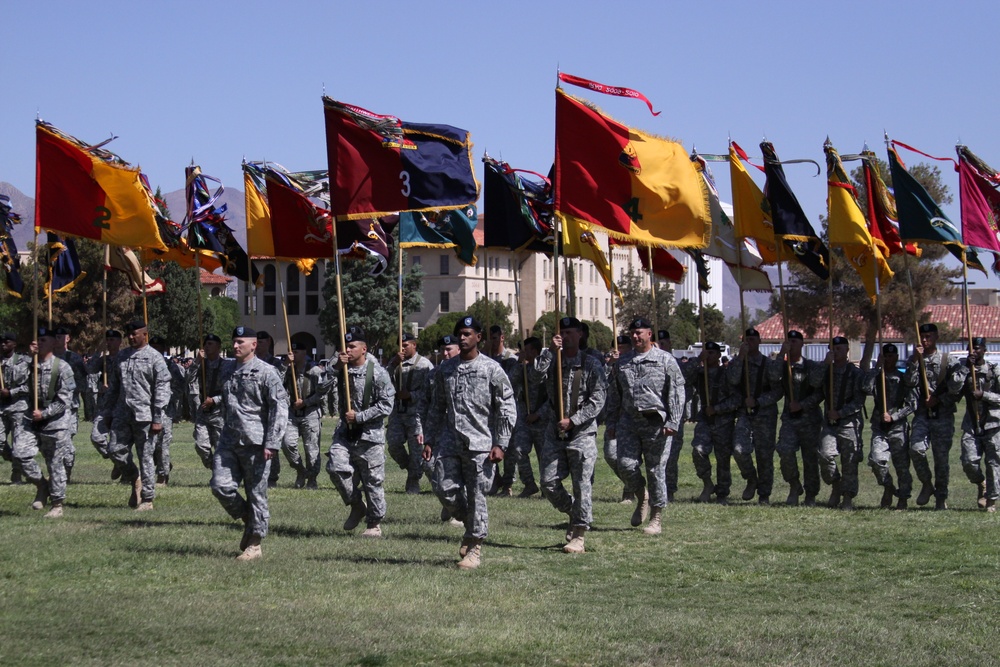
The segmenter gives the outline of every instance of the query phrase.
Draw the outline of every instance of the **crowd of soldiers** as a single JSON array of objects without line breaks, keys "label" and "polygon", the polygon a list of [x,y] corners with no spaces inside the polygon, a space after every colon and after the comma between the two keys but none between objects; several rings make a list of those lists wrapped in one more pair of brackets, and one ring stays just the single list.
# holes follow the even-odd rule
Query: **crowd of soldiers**
[{"label": "crowd of soldiers", "polygon": [[[542,496],[568,518],[564,552],[582,554],[593,517],[593,477],[598,455],[598,424],[604,423],[603,458],[622,483],[622,503],[634,504],[630,524],[650,536],[662,532],[664,509],[675,497],[685,422],[693,422],[692,461],[703,486],[697,501],[729,503],[732,459],[746,484],[741,499],[769,505],[774,487],[774,453],[788,491],[785,504],[815,506],[823,482],[830,487],[829,508],[854,509],[866,398],[874,396],[868,464],[883,491],[881,507],[906,509],[913,489],[911,467],[921,485],[915,504],[947,509],[950,453],[958,404],[965,397],[966,413],[961,423],[961,462],[969,481],[978,487],[978,506],[993,513],[1000,490],[1000,369],[985,360],[986,341],[974,337],[964,363],[937,349],[937,326],[922,324],[920,345],[904,365],[894,344],[885,345],[874,368],[864,371],[849,360],[847,339],[835,337],[823,362],[803,358],[803,334],[791,330],[776,357],[761,354],[759,331],[747,329],[736,357],[723,364],[721,345],[708,341],[698,359],[679,362],[670,351],[669,334],[642,317],[633,320],[613,351],[604,355],[589,346],[587,325],[573,317],[562,318],[548,348],[536,337],[525,339],[518,354],[507,348],[501,327],[491,327],[484,347],[482,323],[467,315],[437,345],[443,361],[436,366],[417,352],[416,339],[408,333],[386,367],[369,351],[365,330],[355,326],[344,332],[345,348],[324,368],[295,343],[287,357],[275,357],[270,335],[241,325],[232,332],[232,357],[223,357],[221,338],[208,334],[194,360],[169,359],[162,337],[151,337],[143,321],[130,322],[124,332],[107,330],[105,350],[86,359],[68,349],[69,330],[41,328],[29,347],[37,362],[16,352],[16,336],[4,333],[0,347],[0,410],[5,458],[12,462],[12,480],[35,485],[34,510],[49,507],[46,518],[63,517],[81,403],[92,424],[91,442],[111,466],[111,478],[129,486],[128,505],[138,511],[152,511],[157,487],[170,484],[172,427],[188,413],[194,424],[195,451],[211,474],[210,489],[230,516],[244,522],[239,560],[259,559],[269,523],[268,488],[277,484],[281,451],[296,475],[295,488],[315,488],[320,471],[322,417],[326,409],[339,416],[327,454],[326,471],[349,512],[343,527],[351,532],[365,522],[364,537],[379,538],[387,511],[384,487],[386,454],[406,473],[405,493],[419,493],[425,476],[441,505],[441,520],[464,528],[458,567],[478,568],[488,530],[487,495],[512,496],[515,477],[524,485],[519,497]],[[534,480],[531,451],[537,458],[539,478]]]}]

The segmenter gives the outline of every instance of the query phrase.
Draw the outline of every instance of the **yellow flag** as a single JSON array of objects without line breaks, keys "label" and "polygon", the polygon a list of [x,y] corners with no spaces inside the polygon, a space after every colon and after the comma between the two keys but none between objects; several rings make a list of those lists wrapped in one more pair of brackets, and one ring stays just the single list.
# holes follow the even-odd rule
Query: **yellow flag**
[{"label": "yellow flag", "polygon": [[562,254],[568,258],[580,258],[588,260],[593,263],[609,291],[613,289],[615,294],[621,297],[621,293],[618,286],[614,284],[610,265],[604,252],[598,243],[592,232],[583,230],[575,217],[560,215],[561,219],[562,233],[563,237]]},{"label": "yellow flag", "polygon": [[831,145],[827,144],[824,148],[826,154],[828,171],[828,233],[830,246],[842,248],[846,258],[857,271],[870,297],[874,300],[879,292],[878,286],[886,284],[892,278],[893,273],[886,261],[883,251],[875,241],[868,228],[866,219],[857,202],[855,188],[849,181],[838,153]]},{"label": "yellow flag", "polygon": [[737,239],[749,238],[755,241],[763,263],[772,265],[778,261],[778,255],[773,226],[766,201],[761,190],[752,179],[743,165],[736,148],[736,144],[731,142],[729,155],[734,216],[734,226]]},{"label": "yellow flag", "polygon": [[[258,257],[275,258],[274,242],[272,234],[270,209],[265,196],[257,187],[249,173],[244,172],[246,225],[247,229],[247,253],[251,258]],[[298,258],[293,260],[301,273],[308,276],[315,266],[316,260]]]}]

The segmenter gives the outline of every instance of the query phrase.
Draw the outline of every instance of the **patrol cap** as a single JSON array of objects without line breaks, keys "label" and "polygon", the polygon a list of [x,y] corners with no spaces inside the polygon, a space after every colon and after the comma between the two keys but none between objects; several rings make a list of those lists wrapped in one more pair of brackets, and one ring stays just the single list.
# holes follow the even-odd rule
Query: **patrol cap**
[{"label": "patrol cap", "polygon": [[59,325],[61,326],[56,327],[54,331],[55,335],[70,335],[70,328],[64,325]]},{"label": "patrol cap", "polygon": [[234,328],[232,335],[232,339],[241,338],[257,338],[257,332],[251,327],[241,325]]},{"label": "patrol cap", "polygon": [[482,333],[482,324],[474,317],[470,316],[466,316],[459,319],[456,323],[453,330],[453,334],[457,335],[461,329],[471,329],[478,333]]},{"label": "patrol cap", "polygon": [[657,340],[670,340],[670,334],[668,330],[661,330],[663,329],[657,331]]},{"label": "patrol cap", "polygon": [[49,328],[42,326],[40,326],[37,331],[37,338],[50,337],[55,337],[55,331]]},{"label": "patrol cap", "polygon": [[986,341],[985,337],[972,337],[972,347],[986,347]]},{"label": "patrol cap", "polygon": [[402,341],[405,342],[413,341],[417,340],[415,336],[412,333],[408,332],[404,332],[402,336]]},{"label": "patrol cap", "polygon": [[166,346],[166,341],[164,337],[159,335],[153,335],[149,341],[149,344],[154,347],[161,346]]},{"label": "patrol cap", "polygon": [[745,332],[745,337],[760,337],[759,331],[752,327],[749,327]]},{"label": "patrol cap", "polygon": [[919,326],[919,333],[938,333],[938,329],[936,323],[926,323]]},{"label": "patrol cap", "polygon": [[0,340],[7,341],[16,342],[17,338],[15,334],[11,332],[6,332],[0,335]]},{"label": "patrol cap", "polygon": [[133,320],[126,325],[125,329],[126,333],[130,334],[141,329],[145,329],[147,327],[146,323],[140,320]]},{"label": "patrol cap", "polygon": [[582,329],[582,324],[577,318],[573,317],[564,317],[560,319],[559,326],[560,329]]},{"label": "patrol cap", "polygon": [[458,340],[454,336],[450,335],[444,335],[439,339],[438,343],[438,347],[444,347],[450,345],[458,345]]},{"label": "patrol cap", "polygon": [[835,336],[832,340],[831,345],[848,345],[849,343],[848,338],[841,336]]},{"label": "patrol cap", "polygon": [[263,330],[256,333],[256,338],[259,340],[266,340],[271,339],[271,335],[266,331]]},{"label": "patrol cap", "polygon": [[498,325],[492,325],[489,330],[490,335],[495,334],[501,334],[502,332],[502,328]]},{"label": "patrol cap", "polygon": [[653,330],[653,324],[647,319],[642,317],[638,317],[631,322],[628,329],[646,329]]},{"label": "patrol cap", "polygon": [[366,342],[366,334],[364,329],[359,326],[350,326],[347,330],[344,336],[345,342]]},{"label": "patrol cap", "polygon": [[631,340],[629,336],[623,334],[617,337],[617,343],[620,345],[631,345]]},{"label": "patrol cap", "polygon": [[888,343],[882,346],[882,355],[898,355],[898,349],[896,345],[891,343]]},{"label": "patrol cap", "polygon": [[221,338],[217,335],[209,333],[205,335],[204,340],[205,343],[210,342],[215,342],[221,344]]},{"label": "patrol cap", "polygon": [[789,330],[786,337],[790,340],[804,340],[804,336],[800,331],[796,330]]},{"label": "patrol cap", "polygon": [[121,339],[123,336],[121,331],[116,329],[108,329],[106,332],[106,338],[114,338]]},{"label": "patrol cap", "polygon": [[713,341],[709,341],[704,344],[704,349],[708,351],[716,351],[721,353],[722,349],[719,343]]}]

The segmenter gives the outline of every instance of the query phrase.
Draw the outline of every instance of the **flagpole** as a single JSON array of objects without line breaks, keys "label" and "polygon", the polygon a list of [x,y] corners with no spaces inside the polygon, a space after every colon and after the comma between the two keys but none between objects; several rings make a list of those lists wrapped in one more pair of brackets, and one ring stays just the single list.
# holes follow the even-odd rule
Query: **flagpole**
[{"label": "flagpole", "polygon": [[[144,269],[142,254],[144,250],[140,247],[137,254],[137,258],[139,265],[139,271],[140,281],[142,285],[143,313],[143,321],[148,330],[148,310],[145,267]],[[198,272],[198,289],[199,297],[201,292],[200,271]]]},{"label": "flagpole", "polygon": [[653,246],[647,246],[648,260],[648,267],[651,291],[651,304],[652,322],[654,326],[654,343],[658,343],[658,321],[655,275],[653,269]]},{"label": "flagpole", "polygon": [[514,258],[514,276],[515,302],[517,310],[518,332],[519,337],[523,344],[524,334],[522,311],[520,296],[520,284],[519,279],[520,267],[521,265],[518,260],[519,259],[516,255]]},{"label": "flagpole", "polygon": [[[969,348],[969,357],[971,360],[973,353],[970,308],[968,294],[968,278],[967,251],[964,245],[962,251],[963,277],[963,296],[966,325],[966,331]],[[973,396],[973,400],[969,404],[972,408],[975,432],[979,432],[979,412],[977,403]],[[972,384],[972,392],[977,389],[978,384],[975,367],[975,362],[969,365]]]},{"label": "flagpole", "polygon": [[[399,351],[402,352],[403,346],[403,249],[398,241],[396,249],[397,255],[398,319],[398,337]],[[397,384],[402,389],[402,365],[400,362],[397,366]]]},{"label": "flagpole", "polygon": [[491,312],[492,308],[489,290],[489,276],[490,266],[488,250],[484,245],[483,250],[483,257],[486,265],[484,272],[484,285],[486,304],[485,320],[486,336],[486,346],[487,355],[492,357],[490,332],[491,322]]},{"label": "flagpole", "polygon": [[[779,256],[777,263],[779,282],[779,298],[782,316],[783,331],[785,334],[785,341],[788,341],[788,333],[790,330],[790,325],[788,321],[783,288],[783,278],[782,263]],[[794,378],[790,354],[786,353],[785,357],[785,362],[788,379],[789,397],[794,403],[795,399]]]},{"label": "flagpole", "polygon": [[[205,338],[203,323],[203,313],[202,292],[200,280],[200,252],[195,248],[195,268],[197,299],[199,342],[203,350]],[[207,360],[203,358],[201,365],[201,380],[204,391],[204,399],[209,396],[207,383],[206,364]]]},{"label": "flagpole", "polygon": [[[834,333],[833,324],[833,273],[834,253],[830,251],[829,256],[830,266],[828,272],[828,325],[830,341],[830,350],[832,355]],[[834,377],[833,368],[831,364],[829,376],[829,389],[828,410],[830,405],[834,405]]]},{"label": "flagpole", "polygon": [[614,270],[613,258],[614,254],[613,245],[609,242],[609,269],[611,286],[610,291],[611,317],[613,336],[613,348],[616,353],[619,353],[618,340],[618,335],[615,298]]},{"label": "flagpole", "polygon": [[[554,306],[555,320],[555,335],[561,335],[560,321],[561,291],[559,268],[559,251],[563,241],[562,234],[562,226],[558,216],[554,216],[555,233],[553,259],[553,275],[555,283],[555,302]],[[565,418],[565,410],[563,394],[563,381],[561,347],[556,350],[557,391],[558,399],[557,403],[560,422]]]},{"label": "flagpole", "polygon": [[33,353],[33,371],[32,386],[34,410],[39,410],[38,382],[38,351],[37,347],[39,311],[39,290],[40,286],[39,263],[38,230],[36,226],[34,240],[35,276],[33,294],[33,332],[32,337],[35,342],[35,349]]},{"label": "flagpole", "polygon": [[48,325],[49,329],[53,327],[53,298],[54,292],[53,288],[54,276],[54,268],[52,265],[51,248],[50,246],[49,267],[49,277],[47,293],[47,305]]},{"label": "flagpole", "polygon": [[[281,302],[284,325],[286,335],[287,349],[288,353],[292,353],[290,329],[288,318],[286,298],[284,284],[282,280],[282,272],[281,262],[276,259],[277,269],[277,277]],[[294,361],[289,365],[292,376],[293,394],[293,402],[299,401],[299,393],[295,367],[296,365]]]},{"label": "flagpole", "polygon": [[[338,352],[346,352],[346,342],[345,338],[346,330],[346,319],[343,304],[343,297],[340,258],[337,236],[337,221],[335,217],[331,217],[331,232],[332,246],[335,274],[335,285],[337,301],[338,329],[339,327]],[[345,411],[352,411],[352,404],[350,392],[350,381],[349,370],[346,364],[342,364],[343,382],[343,394],[345,398]]]},{"label": "flagpole", "polygon": [[699,337],[702,342],[702,356],[703,378],[705,386],[705,398],[706,404],[710,399],[708,368],[706,362],[707,353],[706,346],[706,341],[704,324],[703,303],[703,295],[699,285],[698,292],[699,322]]},{"label": "flagpole", "polygon": [[250,295],[249,300],[249,308],[251,319],[251,325],[255,330],[256,326],[255,322],[257,287],[253,279],[253,263],[249,251],[249,242],[248,244],[247,261],[248,279],[246,286],[247,291]]},{"label": "flagpole", "polygon": [[[108,328],[107,315],[108,274],[110,263],[110,246],[105,243],[104,258],[104,264],[102,278],[102,326],[106,332]],[[106,390],[108,386],[107,367],[108,357],[107,353],[103,355],[103,384]]]},{"label": "flagpole", "polygon": [[[907,283],[916,336],[914,347],[921,346],[921,340],[918,320],[912,286],[912,278],[908,266],[908,253],[905,247],[905,241],[902,241],[904,251],[903,253],[904,267],[907,277]],[[918,355],[919,369],[924,395],[925,402],[931,395],[926,371],[926,367],[922,350]]]},{"label": "flagpole", "polygon": [[[883,338],[881,306],[880,281],[877,250],[874,243],[874,238],[872,238],[871,246],[873,262],[873,269],[875,290],[878,344],[879,346],[879,358],[882,359],[882,351],[884,343]],[[888,412],[887,405],[885,371],[885,367],[883,362],[881,377],[882,409],[883,414]]]}]

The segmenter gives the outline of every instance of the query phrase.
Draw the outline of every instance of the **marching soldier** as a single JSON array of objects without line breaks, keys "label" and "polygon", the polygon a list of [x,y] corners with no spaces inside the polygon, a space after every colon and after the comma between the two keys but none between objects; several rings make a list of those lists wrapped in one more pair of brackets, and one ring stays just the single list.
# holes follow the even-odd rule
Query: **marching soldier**
[{"label": "marching soldier", "polygon": [[496,463],[503,460],[516,419],[516,408],[508,376],[497,363],[479,351],[483,326],[473,317],[467,316],[457,321],[453,332],[459,343],[459,356],[442,362],[436,375],[425,433],[424,460],[429,461],[436,456],[434,471],[439,497],[454,518],[464,519],[466,529],[459,552],[462,558],[457,565],[462,569],[474,569],[480,566],[482,545],[488,533],[488,515],[486,495],[493,484]]},{"label": "marching soldier", "polygon": [[[488,345],[489,357],[498,363],[510,379],[511,375],[518,370],[518,354],[505,346],[506,340],[504,330],[498,325],[492,325],[489,329],[489,340]],[[511,488],[502,486],[502,480],[508,475],[512,480],[517,466],[511,457],[505,457],[501,466],[498,462],[496,472],[493,478],[493,487],[489,490],[489,495],[499,495],[510,496],[512,492]]]},{"label": "marching soldier", "polygon": [[221,338],[213,333],[204,336],[203,348],[198,354],[198,361],[187,368],[188,388],[197,406],[194,418],[194,438],[196,452],[204,465],[208,470],[213,470],[213,454],[220,438],[223,425],[223,416],[219,407],[221,399],[221,378],[224,361],[221,357]]},{"label": "marching soldier", "polygon": [[425,471],[425,465],[422,459],[423,431],[420,408],[426,401],[424,394],[427,387],[427,378],[433,366],[430,361],[418,353],[416,338],[407,331],[403,335],[402,349],[390,362],[387,370],[395,389],[395,401],[388,420],[386,435],[388,453],[395,463],[402,469],[407,471],[406,494],[416,494],[420,493],[420,481]]},{"label": "marching soldier", "polygon": [[[48,500],[51,506],[46,518],[58,518],[63,516],[63,505],[66,495],[68,476],[67,458],[72,456],[72,407],[75,384],[73,369],[54,354],[56,344],[55,333],[44,327],[40,327],[34,347],[38,355],[37,372],[31,380],[37,399],[36,405],[28,414],[20,433],[21,439],[15,441],[13,456],[19,463],[25,478],[36,486],[36,495],[31,509],[42,510]],[[49,475],[47,481],[34,458],[40,450],[43,455]]]},{"label": "marching soldier", "polygon": [[[106,349],[102,353],[93,355],[86,365],[87,375],[98,374],[96,409],[91,432],[91,442],[104,459],[110,458],[110,449],[109,440],[112,436],[109,422],[105,420],[105,415],[110,415],[113,406],[105,406],[105,400],[110,376],[115,370],[122,342],[122,334],[119,330],[111,329],[106,331],[105,340]],[[111,475],[113,480],[121,476],[123,471],[116,465]]]},{"label": "marching soldier", "polygon": [[[686,387],[691,387],[698,397],[699,409],[694,417],[696,422],[692,443],[692,459],[697,474],[703,483],[703,489],[698,499],[702,503],[710,502],[713,493],[720,504],[725,504],[729,495],[732,481],[731,477],[732,437],[736,410],[742,402],[739,393],[734,391],[728,379],[725,368],[720,365],[721,347],[718,343],[710,341],[705,344],[698,363],[689,363],[685,371]],[[712,468],[709,457],[714,450],[718,482],[712,483]]]},{"label": "marching soldier", "polygon": [[[609,351],[608,356],[607,378],[609,386],[615,382],[619,359],[631,351],[631,337],[623,334],[617,337],[618,349]],[[614,430],[605,428],[603,439],[603,453],[605,461],[618,478],[622,479],[619,471],[617,439],[614,435]],[[634,493],[627,490],[627,486],[623,486],[621,504],[630,504],[635,501]],[[607,412],[607,402],[606,400],[605,413]]]},{"label": "marching soldier", "polygon": [[[898,348],[892,343],[883,345],[881,354],[875,368],[865,374],[863,387],[864,393],[875,398],[871,421],[871,448],[868,463],[883,491],[880,507],[891,508],[894,496],[898,497],[896,509],[906,509],[912,490],[912,477],[910,469],[908,416],[915,411],[918,398],[913,376],[901,373],[897,367],[899,357]],[[895,469],[899,486],[896,490],[889,468],[890,459]]]},{"label": "marching soldier", "polygon": [[[284,376],[286,366],[285,362],[285,358],[277,356],[273,353],[274,349],[274,341],[270,334],[266,331],[260,331],[256,333],[257,341],[257,347],[256,356],[262,361],[269,364],[277,370],[279,376]],[[274,457],[271,462],[268,483],[269,488],[276,488],[279,479],[281,463],[280,457]]]},{"label": "marching soldier", "polygon": [[10,480],[12,484],[21,484],[22,477],[20,465],[13,456],[13,446],[24,427],[24,417],[28,407],[27,398],[29,393],[30,359],[16,352],[16,336],[12,333],[4,333],[0,338],[0,372],[2,372],[3,384],[0,388],[0,447],[4,459],[11,462],[12,468]]},{"label": "marching soldier", "polygon": [[[540,475],[544,495],[555,508],[569,516],[568,542],[562,549],[567,553],[585,553],[585,536],[592,522],[592,482],[597,455],[597,418],[603,408],[606,394],[606,379],[603,364],[580,348],[582,329],[580,321],[574,317],[564,317],[560,322],[560,334],[553,336],[549,352],[538,360],[537,373],[547,375],[546,388],[549,397],[562,395],[563,415],[553,403],[556,399],[550,398],[549,412],[552,416],[546,429],[540,459]],[[562,376],[558,377],[554,356],[562,349]],[[565,490],[563,481],[567,476],[571,477],[573,489],[572,495]],[[659,524],[651,521],[648,532],[659,532]]]},{"label": "marching soldier", "polygon": [[[277,457],[287,422],[288,400],[280,375],[273,367],[255,356],[257,341],[256,333],[250,327],[238,326],[232,332],[234,359],[224,361],[221,370],[218,406],[222,417],[223,427],[213,458],[212,492],[232,518],[244,520],[244,530],[240,545],[239,562],[262,558],[261,542],[267,535],[269,526],[268,475],[270,464]],[[239,493],[242,484],[246,498]]]},{"label": "marching soldier", "polygon": [[71,424],[72,434],[69,453],[64,459],[67,470],[67,480],[71,477],[76,451],[72,439],[78,431],[79,425],[79,414],[82,392],[86,389],[87,374],[86,367],[83,357],[79,354],[67,348],[70,341],[70,329],[65,326],[56,328],[56,344],[54,354],[70,365],[73,371],[75,386],[73,399]]},{"label": "marching soldier", "polygon": [[[955,366],[948,353],[937,350],[938,328],[934,323],[925,323],[919,327],[921,342],[909,360],[908,372],[917,378],[920,401],[912,423],[910,453],[916,475],[922,486],[916,500],[916,505],[923,506],[934,496],[936,510],[946,510],[950,472],[949,455],[955,428],[954,419],[959,395],[950,389],[947,379],[955,370]],[[927,454],[930,448],[934,464],[934,475],[932,476]]]},{"label": "marching soldier", "polygon": [[781,396],[781,386],[774,369],[768,358],[759,351],[760,335],[755,328],[746,329],[743,341],[736,356],[727,368],[729,379],[735,390],[744,396],[742,409],[738,411],[734,431],[734,457],[747,484],[742,496],[742,500],[751,500],[757,494],[759,504],[768,505],[773,487],[774,458],[777,424],[777,403]]},{"label": "marching soldier", "polygon": [[173,424],[181,418],[180,406],[187,386],[187,382],[184,373],[176,363],[166,357],[166,340],[161,336],[156,335],[150,339],[150,346],[163,356],[170,376],[170,398],[162,414],[162,428],[155,438],[154,459],[157,475],[156,484],[165,486],[169,485],[169,476],[173,466],[170,457],[170,447],[172,443]]},{"label": "marching soldier", "polygon": [[[441,499],[442,497],[438,483],[438,479],[433,473],[436,461],[436,455],[424,461],[432,470],[431,479],[431,486],[434,493],[442,503],[442,509],[440,517],[442,522],[449,522],[456,527],[464,527],[464,523],[453,517],[450,511]],[[431,405],[432,392],[435,386],[437,374],[441,366],[439,364],[432,369],[428,376],[424,394],[425,400],[420,408],[422,424],[426,425],[429,421],[429,412]],[[458,338],[452,335],[445,335],[438,342],[438,347],[443,361],[456,357],[459,353]],[[465,503],[464,489],[460,492]]]},{"label": "marching soldier", "polygon": [[[365,331],[361,327],[351,326],[344,335],[346,347],[338,356],[334,386],[337,392],[340,418],[328,454],[327,470],[345,505],[351,507],[351,511],[343,527],[345,531],[353,531],[365,518],[366,528],[362,537],[382,538],[381,524],[386,512],[384,487],[385,469],[385,420],[391,411],[395,392],[387,372],[368,351]],[[349,378],[350,406],[343,386],[343,369],[346,364]]]},{"label": "marching soldier", "polygon": [[[823,419],[820,403],[823,397],[822,392],[812,384],[811,379],[822,365],[803,357],[804,336],[798,330],[790,330],[776,360],[776,365],[780,367],[782,391],[785,398],[781,415],[781,423],[776,447],[783,479],[791,487],[785,505],[793,506],[798,505],[800,496],[805,493],[804,506],[815,506],[820,489],[819,455],[818,451]],[[802,478],[800,478],[796,453],[801,451],[802,465]]]},{"label": "marching soldier", "polygon": [[[813,386],[820,387],[824,395],[825,419],[822,427],[819,449],[819,461],[821,474],[824,481],[832,486],[828,507],[854,510],[853,499],[858,493],[858,465],[862,456],[861,445],[861,411],[866,400],[862,390],[862,372],[848,359],[849,341],[843,336],[833,337],[824,365],[819,366],[812,379]],[[837,455],[841,456],[842,472],[838,470]]]},{"label": "marching soldier", "polygon": [[[665,465],[670,439],[676,433],[683,416],[684,394],[684,379],[674,356],[655,346],[653,326],[646,318],[637,318],[630,323],[632,351],[619,359],[616,380],[611,386],[605,426],[611,438],[617,437],[620,476],[625,482],[627,491],[635,493],[638,502],[630,523],[636,528],[650,518],[650,524],[644,532],[657,534],[663,509],[668,503],[665,478]],[[645,463],[648,485],[640,469],[641,462]]]},{"label": "marching soldier", "polygon": [[[317,477],[320,472],[320,450],[323,403],[332,385],[325,372],[309,358],[303,345],[293,342],[288,365],[284,378],[285,388],[290,401],[287,427],[285,431],[282,448],[289,463],[297,473],[295,488],[317,488]],[[303,442],[304,461],[297,448],[300,436]],[[297,401],[293,384],[297,384]]]},{"label": "marching soldier", "polygon": [[516,470],[524,487],[518,497],[527,498],[539,492],[539,488],[534,479],[530,456],[532,449],[540,456],[548,417],[547,391],[544,376],[535,371],[536,360],[542,351],[540,338],[530,337],[524,341],[518,365],[509,377],[516,402],[517,417],[505,460],[511,459],[511,465],[504,465],[499,495],[509,495],[514,481],[514,474]]},{"label": "marching soldier", "polygon": [[[971,350],[965,365],[957,365],[949,380],[949,390],[963,392],[966,404],[966,412],[962,422],[961,457],[963,468],[970,482],[977,486],[978,494],[977,505],[991,513],[996,511],[996,501],[1000,494],[1000,455],[997,450],[1000,445],[1000,369],[997,364],[985,361],[986,343],[984,337],[973,337]],[[979,466],[985,457],[985,476]]]},{"label": "marching soldier", "polygon": [[[163,427],[164,414],[170,399],[170,374],[162,355],[148,345],[148,331],[145,322],[135,321],[125,327],[130,347],[120,352],[115,372],[110,378],[104,410],[111,410],[111,425],[114,435],[109,444],[113,447],[108,453],[118,466],[128,471],[128,479],[134,483],[128,505],[139,511],[152,510],[155,493],[156,471],[154,460],[155,442]],[[139,464],[139,471],[131,461],[130,448],[134,445]]]}]

